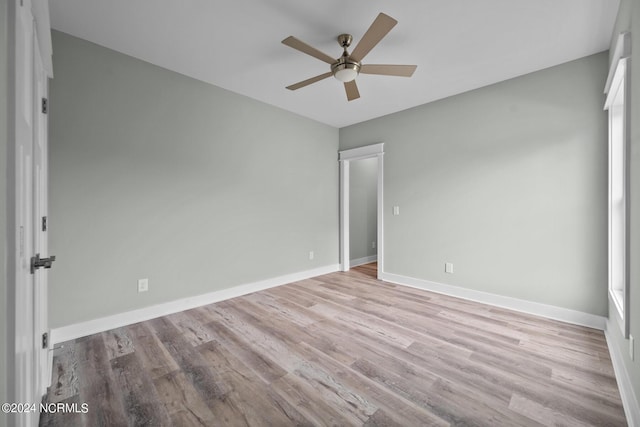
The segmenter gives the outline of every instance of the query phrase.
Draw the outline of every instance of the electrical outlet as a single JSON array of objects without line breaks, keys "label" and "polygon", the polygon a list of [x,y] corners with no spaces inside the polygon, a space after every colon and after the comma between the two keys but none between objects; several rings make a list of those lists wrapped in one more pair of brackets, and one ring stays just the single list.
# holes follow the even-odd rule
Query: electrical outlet
[{"label": "electrical outlet", "polygon": [[633,362],[634,359],[634,339],[632,335],[629,335],[629,347],[630,357]]},{"label": "electrical outlet", "polygon": [[375,249],[376,247],[376,243],[374,240],[372,243],[372,249]]},{"label": "electrical outlet", "polygon": [[314,258],[314,253],[315,252],[311,251],[309,253],[309,260],[313,260]]},{"label": "electrical outlet", "polygon": [[448,273],[453,274],[453,263],[451,263],[447,262],[446,264],[445,262],[445,273]]},{"label": "electrical outlet", "polygon": [[139,279],[138,282],[138,292],[144,292],[148,291],[149,285],[149,279],[147,278],[143,278],[145,279]]},{"label": "electrical outlet", "polygon": [[394,206],[393,209],[393,215],[400,215],[400,211],[399,206]]}]

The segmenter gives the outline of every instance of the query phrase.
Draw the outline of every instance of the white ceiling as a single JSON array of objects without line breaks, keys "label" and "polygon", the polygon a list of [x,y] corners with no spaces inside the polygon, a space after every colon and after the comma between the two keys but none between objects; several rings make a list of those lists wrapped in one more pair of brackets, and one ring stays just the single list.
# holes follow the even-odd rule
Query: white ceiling
[{"label": "white ceiling", "polygon": [[[391,2],[379,0],[327,0],[317,1],[281,0],[51,0],[50,11],[53,28],[166,68],[336,127],[342,127],[405,109],[606,50],[610,43],[619,0],[400,0]],[[362,63],[418,64],[413,78],[361,75],[356,79],[362,98],[347,102],[342,83],[330,78],[296,91],[287,91],[286,86],[330,70],[327,64],[281,44],[282,40],[290,34],[336,58],[342,53],[335,37],[344,32],[354,35],[354,47],[380,11],[400,21]]]}]

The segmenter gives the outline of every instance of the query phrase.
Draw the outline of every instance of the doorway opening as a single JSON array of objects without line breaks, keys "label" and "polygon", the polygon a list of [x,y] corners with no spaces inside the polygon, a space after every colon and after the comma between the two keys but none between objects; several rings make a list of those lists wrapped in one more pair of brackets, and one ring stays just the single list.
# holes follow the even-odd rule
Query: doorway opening
[{"label": "doorway opening", "polygon": [[350,248],[349,259],[351,268],[377,262],[377,167],[378,161],[377,157],[373,157],[350,162],[349,215]]},{"label": "doorway opening", "polygon": [[[352,149],[339,151],[340,173],[340,257],[341,271],[348,271],[353,264],[365,264],[376,261],[376,274],[378,279],[384,270],[383,217],[383,166],[384,144],[380,143]],[[374,182],[375,188],[371,189],[372,194],[363,199],[370,202],[375,194],[375,212],[370,213],[370,219],[366,219],[361,222],[351,221],[352,200],[361,198],[352,195],[352,170],[364,169],[371,169],[364,175]],[[354,243],[352,252],[352,240],[353,236],[365,236],[358,243]],[[375,160],[369,163],[363,162],[356,165],[355,162],[369,159]],[[370,225],[375,222],[375,233],[371,230]],[[361,173],[357,178],[353,177],[355,182],[363,177]],[[358,210],[362,207],[354,208]]]}]

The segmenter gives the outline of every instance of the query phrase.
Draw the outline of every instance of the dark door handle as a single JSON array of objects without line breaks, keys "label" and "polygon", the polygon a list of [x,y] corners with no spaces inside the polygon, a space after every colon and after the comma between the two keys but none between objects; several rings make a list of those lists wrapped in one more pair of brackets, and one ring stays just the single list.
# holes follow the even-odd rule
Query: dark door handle
[{"label": "dark door handle", "polygon": [[54,262],[56,258],[55,256],[51,256],[47,258],[40,258],[39,254],[36,254],[35,256],[31,258],[31,274],[34,274],[36,269],[40,268],[44,268],[49,269],[52,267],[52,263]]}]

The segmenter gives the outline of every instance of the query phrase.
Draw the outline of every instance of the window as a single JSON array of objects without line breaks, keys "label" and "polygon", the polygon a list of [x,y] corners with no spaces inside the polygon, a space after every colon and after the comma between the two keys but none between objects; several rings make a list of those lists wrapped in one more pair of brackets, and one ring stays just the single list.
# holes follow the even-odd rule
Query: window
[{"label": "window", "polygon": [[628,167],[629,133],[629,85],[628,78],[629,72],[628,33],[622,33],[618,41],[609,77],[607,81],[607,95],[605,107],[608,111],[609,125],[609,132],[608,181],[609,185],[608,200],[608,277],[609,297],[616,309],[624,336],[628,337],[629,325],[629,279],[628,258],[629,250],[628,227],[628,181],[629,171]]}]

